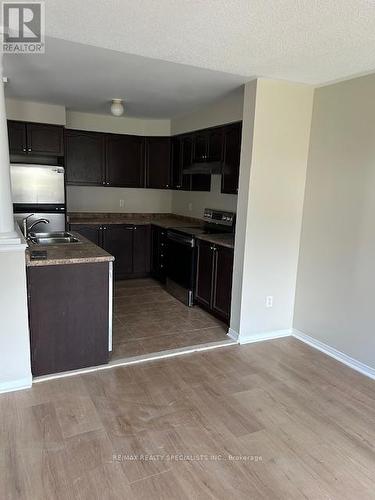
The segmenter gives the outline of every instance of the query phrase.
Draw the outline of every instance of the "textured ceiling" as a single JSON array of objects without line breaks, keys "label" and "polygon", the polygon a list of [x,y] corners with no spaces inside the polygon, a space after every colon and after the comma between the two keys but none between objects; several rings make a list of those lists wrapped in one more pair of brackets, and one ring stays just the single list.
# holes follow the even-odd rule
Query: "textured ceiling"
[{"label": "textured ceiling", "polygon": [[247,76],[261,76],[317,84],[328,82],[354,75],[373,71],[375,67],[375,0],[105,0],[46,0],[46,29],[48,34],[55,37],[164,60]]},{"label": "textured ceiling", "polygon": [[4,59],[4,74],[9,78],[5,90],[6,96],[27,100],[44,102],[63,105],[73,110],[102,113],[109,113],[109,101],[113,98],[123,98],[126,102],[126,116],[157,118],[169,118],[190,112],[202,106],[220,99],[239,88],[248,78],[230,74],[138,56],[67,41],[46,38],[46,54],[37,56],[21,55],[6,55]]}]

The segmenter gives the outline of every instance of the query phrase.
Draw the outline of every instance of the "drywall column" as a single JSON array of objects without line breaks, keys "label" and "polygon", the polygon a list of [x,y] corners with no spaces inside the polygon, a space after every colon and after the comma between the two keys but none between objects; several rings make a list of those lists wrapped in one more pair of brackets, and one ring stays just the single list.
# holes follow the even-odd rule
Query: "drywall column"
[{"label": "drywall column", "polygon": [[30,351],[28,320],[25,255],[26,244],[20,231],[15,225],[13,215],[11,192],[8,143],[4,93],[2,77],[2,71],[0,71],[0,393],[30,387],[32,379],[31,374]]},{"label": "drywall column", "polygon": [[12,238],[16,237],[14,225],[13,210],[11,193],[9,157],[7,126],[5,104],[4,89],[2,65],[2,53],[0,53],[0,242]]},{"label": "drywall column", "polygon": [[[247,135],[251,133],[251,110],[255,108],[252,141],[252,149],[244,143],[241,159],[241,168],[238,222],[236,232],[236,262],[234,272],[234,282],[231,330],[230,334],[241,342],[251,342],[290,334],[292,326],[301,227],[313,98],[313,88],[309,86],[269,80],[259,79],[256,86],[255,107],[252,94],[246,96],[244,106],[244,124]],[[243,252],[241,295],[239,300],[238,294],[241,269],[239,252]],[[266,297],[272,297],[272,307],[267,307]]]},{"label": "drywall column", "polygon": [[246,240],[249,236],[246,232],[246,226],[248,215],[251,164],[252,160],[253,139],[257,81],[254,80],[247,83],[244,90],[243,111],[243,117],[239,185],[237,208],[235,244],[234,262],[232,292],[231,322],[228,335],[235,340],[239,338],[241,313],[241,302],[244,271],[244,261],[246,244]]}]

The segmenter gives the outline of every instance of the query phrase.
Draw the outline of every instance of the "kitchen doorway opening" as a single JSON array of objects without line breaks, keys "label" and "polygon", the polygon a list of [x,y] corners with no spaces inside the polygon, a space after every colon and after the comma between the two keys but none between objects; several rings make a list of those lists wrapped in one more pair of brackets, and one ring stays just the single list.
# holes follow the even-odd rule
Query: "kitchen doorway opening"
[{"label": "kitchen doorway opening", "polygon": [[116,281],[114,285],[113,343],[111,362],[133,357],[141,356],[206,344],[230,341],[227,335],[228,326],[208,313],[198,306],[188,307],[166,291],[162,284],[151,278],[144,279],[124,280]]}]

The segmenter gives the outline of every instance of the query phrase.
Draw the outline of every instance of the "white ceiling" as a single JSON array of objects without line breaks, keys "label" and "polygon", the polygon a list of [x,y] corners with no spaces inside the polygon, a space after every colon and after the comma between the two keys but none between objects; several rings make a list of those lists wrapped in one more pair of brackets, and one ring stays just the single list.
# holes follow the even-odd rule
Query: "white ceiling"
[{"label": "white ceiling", "polygon": [[116,51],[49,38],[46,41],[46,53],[42,55],[5,55],[4,60],[4,74],[9,78],[5,90],[6,96],[27,100],[44,102],[63,105],[72,110],[102,113],[109,113],[109,103],[112,98],[124,98],[126,107],[126,115],[135,117],[168,118],[187,113],[201,106],[223,97],[246,82],[249,78],[235,75],[127,54]]},{"label": "white ceiling", "polygon": [[49,35],[64,39],[95,45],[125,52],[247,76],[262,76],[316,84],[326,82],[375,69],[375,2],[371,0],[104,0],[46,0],[46,28]]},{"label": "white ceiling", "polygon": [[[43,56],[9,56],[6,65],[11,81],[7,92],[26,98],[27,91],[36,101],[65,102],[70,108],[98,111],[104,109],[104,101],[112,97],[128,97],[131,114],[153,116],[173,116],[216,98],[255,76],[260,76],[314,84],[320,84],[375,71],[375,1],[371,0],[135,0],[46,0],[46,35],[59,39],[97,47],[97,50],[47,40],[47,54]],[[162,60],[187,65],[183,67],[169,65]],[[157,61],[133,57],[128,54],[151,58]],[[206,70],[214,70],[222,73],[212,73]]]}]

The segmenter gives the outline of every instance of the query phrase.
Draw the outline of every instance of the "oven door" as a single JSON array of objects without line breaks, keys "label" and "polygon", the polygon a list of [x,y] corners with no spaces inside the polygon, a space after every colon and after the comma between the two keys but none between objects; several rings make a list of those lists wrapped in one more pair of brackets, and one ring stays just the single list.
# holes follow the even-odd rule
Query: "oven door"
[{"label": "oven door", "polygon": [[193,306],[193,295],[195,276],[195,245],[194,238],[175,233],[172,231],[168,231],[167,236],[167,280],[166,285],[169,292],[188,306]]}]

